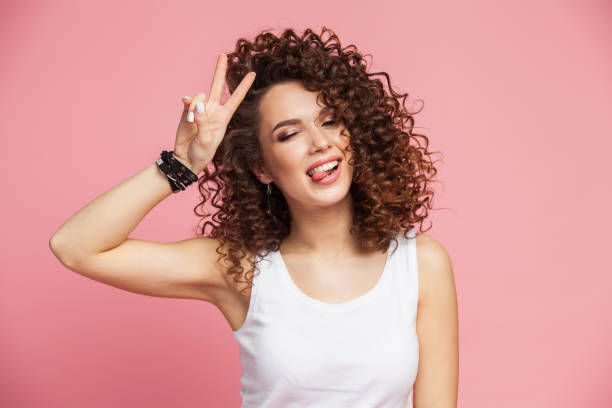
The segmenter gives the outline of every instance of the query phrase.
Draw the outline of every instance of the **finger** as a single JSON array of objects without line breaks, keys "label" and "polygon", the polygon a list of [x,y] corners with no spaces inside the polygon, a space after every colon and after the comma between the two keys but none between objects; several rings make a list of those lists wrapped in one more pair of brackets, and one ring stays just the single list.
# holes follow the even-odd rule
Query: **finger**
[{"label": "finger", "polygon": [[245,75],[240,83],[236,88],[230,97],[223,106],[227,107],[230,111],[232,116],[233,115],[238,106],[244,98],[248,90],[254,81],[256,74],[252,70]]},{"label": "finger", "polygon": [[205,125],[205,122],[207,118],[206,111],[206,99],[205,94],[201,94],[201,97],[198,97],[196,102],[194,97],[195,105],[194,106],[195,112],[195,121],[198,125],[198,129],[203,129]]},{"label": "finger", "polygon": [[185,96],[182,98],[183,106],[183,113],[189,112],[188,111],[191,100],[191,96]]},{"label": "finger", "polygon": [[194,121],[196,114],[195,109],[196,111],[196,105],[199,101],[205,103],[205,94],[200,92],[200,93],[195,94],[193,98],[191,100],[189,106],[187,110],[186,118],[187,122],[194,123]]},{"label": "finger", "polygon": [[227,65],[227,58],[226,54],[222,54],[218,57],[213,79],[213,81],[211,85],[209,99],[218,104],[220,104],[220,101],[224,85],[225,85],[225,77]]}]

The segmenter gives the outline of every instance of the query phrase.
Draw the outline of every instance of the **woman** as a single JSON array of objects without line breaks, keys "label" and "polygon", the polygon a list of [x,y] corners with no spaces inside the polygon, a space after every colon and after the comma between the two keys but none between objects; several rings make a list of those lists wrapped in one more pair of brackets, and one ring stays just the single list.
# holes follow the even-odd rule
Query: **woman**
[{"label": "woman", "polygon": [[[366,63],[353,45],[342,49],[336,34],[324,27],[320,36],[307,29],[301,37],[288,28],[280,37],[264,31],[253,40],[239,39],[235,52],[219,57],[209,94],[199,93],[185,99],[173,152],[163,152],[158,161],[106,192],[73,215],[51,238],[50,247],[65,266],[87,277],[129,291],[153,296],[200,299],[215,304],[226,318],[239,345],[243,367],[241,396],[245,407],[395,407],[406,406],[425,407],[456,407],[458,378],[458,333],[456,292],[449,255],[441,245],[427,234],[412,231],[428,214],[432,192],[426,188],[436,172],[427,149],[427,137],[412,133],[414,121],[398,100],[385,73],[391,96],[383,90],[382,82],[366,71]],[[210,199],[216,213],[195,212],[204,222],[196,237],[172,243],[148,242],[127,237],[149,210],[173,192],[180,192],[203,172],[198,182],[203,207]],[[232,94],[224,105],[220,101],[225,81]]]}]

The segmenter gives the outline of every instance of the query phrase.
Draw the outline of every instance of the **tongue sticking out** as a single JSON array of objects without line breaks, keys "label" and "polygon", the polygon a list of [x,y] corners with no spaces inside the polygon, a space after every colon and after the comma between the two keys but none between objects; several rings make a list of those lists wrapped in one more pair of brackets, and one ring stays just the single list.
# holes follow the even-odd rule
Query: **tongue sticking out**
[{"label": "tongue sticking out", "polygon": [[316,172],[318,173],[313,174],[312,179],[315,181],[319,181],[327,176],[337,169],[337,166],[327,171]]}]

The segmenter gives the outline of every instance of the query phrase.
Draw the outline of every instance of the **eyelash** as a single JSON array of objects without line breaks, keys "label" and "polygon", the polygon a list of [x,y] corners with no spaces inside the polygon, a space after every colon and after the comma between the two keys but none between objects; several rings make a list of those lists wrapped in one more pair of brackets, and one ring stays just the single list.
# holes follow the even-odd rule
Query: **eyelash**
[{"label": "eyelash", "polygon": [[[292,136],[300,132],[293,132],[288,134],[287,134],[283,136],[278,139],[279,141],[283,141],[288,139]],[[331,120],[324,122],[323,125],[324,126],[328,123],[334,123],[337,121]]]}]

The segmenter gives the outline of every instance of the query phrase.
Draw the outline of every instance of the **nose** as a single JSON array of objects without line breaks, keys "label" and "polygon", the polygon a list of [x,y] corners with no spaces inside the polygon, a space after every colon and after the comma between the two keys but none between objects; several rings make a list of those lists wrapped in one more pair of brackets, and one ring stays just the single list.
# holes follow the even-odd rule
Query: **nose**
[{"label": "nose", "polygon": [[331,145],[330,138],[333,136],[328,132],[323,131],[320,129],[316,128],[311,131],[312,138],[311,149],[310,149],[312,154],[318,151],[323,151],[328,149]]}]

